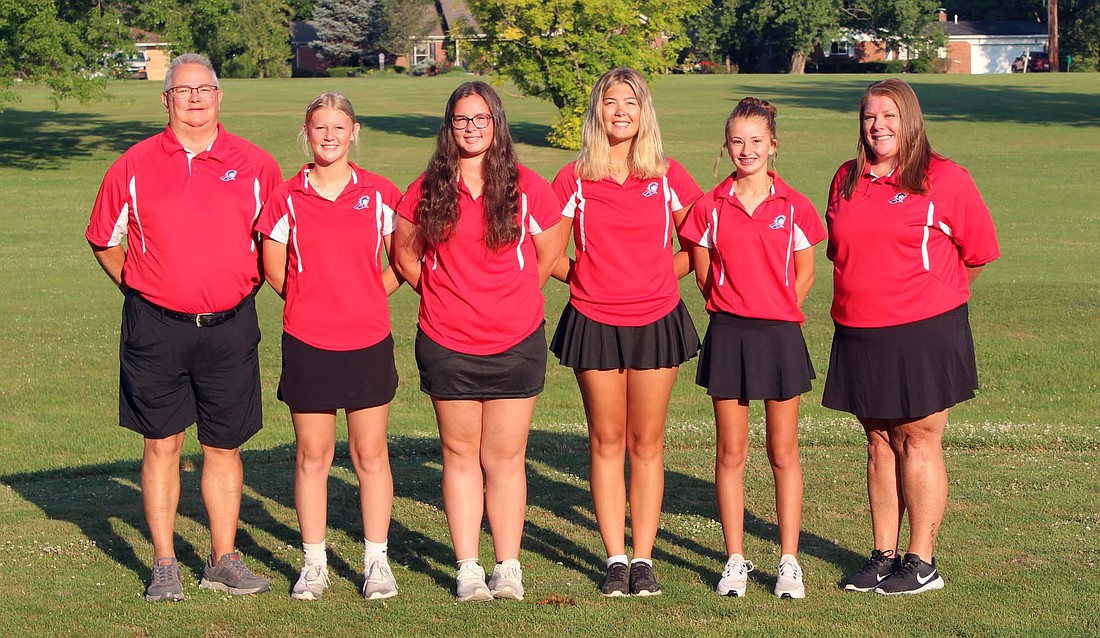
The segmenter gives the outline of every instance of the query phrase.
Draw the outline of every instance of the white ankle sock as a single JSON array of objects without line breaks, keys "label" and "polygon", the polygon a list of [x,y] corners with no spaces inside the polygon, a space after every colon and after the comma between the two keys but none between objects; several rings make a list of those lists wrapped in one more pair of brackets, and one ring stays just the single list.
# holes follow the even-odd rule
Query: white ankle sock
[{"label": "white ankle sock", "polygon": [[302,543],[304,554],[304,562],[308,565],[327,565],[326,546],[326,540],[316,543]]}]

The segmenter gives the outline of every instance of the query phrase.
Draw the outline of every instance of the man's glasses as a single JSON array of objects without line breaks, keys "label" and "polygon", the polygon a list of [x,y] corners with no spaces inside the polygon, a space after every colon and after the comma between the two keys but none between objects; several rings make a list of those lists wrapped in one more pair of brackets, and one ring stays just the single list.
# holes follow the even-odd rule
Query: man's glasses
[{"label": "man's glasses", "polygon": [[472,122],[476,129],[486,129],[492,121],[491,115],[485,114],[477,114],[471,117],[456,115],[451,118],[451,124],[454,129],[462,130],[467,128],[468,124]]},{"label": "man's glasses", "polygon": [[204,84],[195,87],[184,85],[180,85],[169,88],[163,92],[175,99],[180,100],[189,99],[193,92],[197,92],[198,96],[203,100],[211,99],[220,87],[208,84]]}]

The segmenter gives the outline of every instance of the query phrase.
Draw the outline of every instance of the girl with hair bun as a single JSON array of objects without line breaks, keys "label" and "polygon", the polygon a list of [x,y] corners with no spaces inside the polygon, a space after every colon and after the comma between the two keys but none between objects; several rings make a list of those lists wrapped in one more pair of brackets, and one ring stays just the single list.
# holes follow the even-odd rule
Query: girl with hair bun
[{"label": "girl with hair bun", "polygon": [[700,355],[696,382],[712,396],[717,430],[715,485],[728,558],[716,590],[722,596],[744,596],[753,562],[743,556],[744,516],[744,472],[748,454],[749,401],[763,400],[766,419],[766,448],[774,479],[781,553],[774,594],[784,598],[804,598],[805,592],[797,556],[801,519],[803,486],[798,447],[798,418],[800,395],[810,390],[814,372],[800,327],[805,318],[800,308],[814,280],[814,245],[826,239],[825,229],[813,204],[803,195],[789,186],[771,168],[778,149],[775,108],[764,100],[746,96],[726,119],[724,145],[735,171],[695,203],[680,230],[683,237],[694,243],[693,254],[697,281],[711,318]]},{"label": "girl with hair bun", "polygon": [[318,600],[329,585],[325,540],[327,513],[327,483],[334,455],[337,410],[344,409],[347,421],[349,453],[359,482],[364,534],[364,596],[370,600],[393,597],[399,592],[387,559],[387,540],[393,500],[393,485],[387,446],[387,415],[398,384],[387,299],[400,285],[391,267],[383,265],[383,251],[390,257],[400,191],[390,180],[361,168],[348,160],[350,145],[357,143],[360,127],[349,99],[340,93],[322,93],[307,107],[302,135],[313,160],[273,192],[256,223],[256,230],[264,235],[263,260],[266,281],[284,299],[281,377],[277,396],[289,406],[296,437],[295,503],[303,539],[304,565],[290,595],[299,600]]}]

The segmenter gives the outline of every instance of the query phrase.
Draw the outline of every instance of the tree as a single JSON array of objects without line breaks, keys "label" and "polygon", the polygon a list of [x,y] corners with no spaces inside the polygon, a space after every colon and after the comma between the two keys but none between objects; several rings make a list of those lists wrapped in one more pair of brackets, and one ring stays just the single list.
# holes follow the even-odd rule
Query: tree
[{"label": "tree", "polygon": [[240,0],[237,18],[223,22],[222,29],[235,52],[225,62],[224,72],[230,77],[286,77],[290,75],[289,59],[290,8],[285,0]]},{"label": "tree", "polygon": [[1067,70],[1100,71],[1100,4],[1089,0],[1058,0],[1061,54],[1073,58]]},{"label": "tree", "polygon": [[903,49],[912,57],[926,61],[935,57],[935,52],[945,44],[947,37],[935,21],[935,12],[939,5],[939,0],[843,0],[843,14],[842,23],[851,28],[872,34],[885,43],[888,49],[896,50]]},{"label": "tree", "polygon": [[467,0],[467,6],[489,37],[484,46],[496,62],[496,70],[516,83],[524,93],[549,100],[559,109],[559,115],[548,138],[551,143],[564,148],[579,148],[581,121],[590,89],[602,73],[616,66],[630,66],[651,77],[664,72],[673,59],[675,48],[662,43],[662,39],[677,37],[683,31],[683,19],[704,6],[703,0]]},{"label": "tree", "polygon": [[337,63],[343,62],[363,66],[367,55],[377,49],[378,42],[385,30],[384,10],[383,3],[379,0],[319,0],[315,7],[313,21],[318,33],[318,39],[311,44],[319,49],[323,57]]},{"label": "tree", "polygon": [[378,47],[394,55],[406,55],[411,61],[410,48],[414,40],[429,34],[434,27],[437,16],[433,0],[382,0],[382,10],[384,29],[377,42]]},{"label": "tree", "polygon": [[835,0],[713,0],[711,10],[698,15],[691,23],[696,36],[696,47],[712,59],[718,57],[736,61],[740,67],[761,70],[770,70],[777,67],[781,60],[782,67],[792,73],[802,73],[808,56],[817,45],[826,44],[837,34],[839,27],[839,8]]},{"label": "tree", "polygon": [[0,108],[19,99],[10,89],[15,79],[46,85],[52,90],[51,98],[56,108],[63,99],[75,98],[83,103],[106,96],[106,79],[110,75],[113,53],[132,46],[125,28],[121,26],[121,15],[118,9],[105,2],[96,5],[74,2],[58,4],[51,0],[28,2],[24,0],[0,0]]}]

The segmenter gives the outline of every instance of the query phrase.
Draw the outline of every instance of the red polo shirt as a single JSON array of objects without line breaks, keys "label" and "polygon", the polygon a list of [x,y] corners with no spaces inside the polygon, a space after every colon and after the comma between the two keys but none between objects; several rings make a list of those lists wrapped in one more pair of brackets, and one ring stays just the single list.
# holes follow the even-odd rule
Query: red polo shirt
[{"label": "red polo shirt", "polygon": [[673,264],[675,223],[672,213],[691,204],[703,194],[686,170],[677,162],[670,160],[665,177],[642,179],[631,175],[621,184],[610,178],[594,181],[578,178],[573,162],[561,169],[552,185],[564,216],[573,218],[575,265],[570,278],[570,303],[583,315],[598,322],[619,326],[642,326],[662,318],[674,309],[681,299]]},{"label": "red polo shirt", "polygon": [[[463,182],[459,181],[459,220],[453,236],[446,242],[434,247],[426,247],[421,272],[420,328],[436,343],[455,351],[477,355],[499,354],[514,346],[533,333],[543,320],[545,303],[539,283],[537,253],[531,237],[559,224],[561,216],[553,193],[545,180],[526,167],[518,166],[520,201],[517,217],[521,230],[519,242],[493,252],[484,243],[486,224],[481,198],[473,198]],[[417,206],[421,196],[422,175],[408,189],[397,210],[400,216],[415,224]]]},{"label": "red polo shirt", "polygon": [[709,249],[711,254],[711,283],[706,307],[709,313],[722,312],[750,318],[802,322],[805,318],[797,303],[794,255],[797,251],[809,249],[826,238],[826,231],[810,200],[769,171],[773,181],[771,192],[750,216],[734,192],[735,180],[730,176],[695,203],[681,230],[683,237]]},{"label": "red polo shirt", "polygon": [[129,148],[107,171],[91,214],[85,238],[96,247],[114,247],[127,237],[127,253],[121,276],[125,284],[153,303],[183,313],[217,312],[233,308],[260,283],[258,253],[251,229],[264,201],[282,179],[276,160],[260,148],[227,132],[219,124],[217,137],[209,149],[190,157],[170,128]]},{"label": "red polo shirt", "polygon": [[369,347],[383,340],[391,331],[387,295],[382,281],[384,238],[394,232],[395,212],[401,193],[391,181],[352,164],[352,179],[334,202],[322,197],[309,183],[310,166],[306,165],[297,175],[277,187],[265,206],[255,229],[275,241],[287,244],[288,266],[283,323],[287,333],[312,346],[327,350],[345,351]]},{"label": "red polo shirt", "polygon": [[837,323],[851,327],[883,327],[915,322],[956,308],[970,299],[966,266],[981,266],[998,258],[1000,254],[992,217],[967,170],[948,160],[933,157],[927,175],[929,191],[923,195],[903,192],[897,185],[894,174],[876,178],[869,172],[861,177],[850,200],[844,199],[839,192],[843,179],[854,166],[854,159],[841,166],[832,180],[826,217],[829,235],[827,255],[834,265],[834,297],[831,316]]}]

